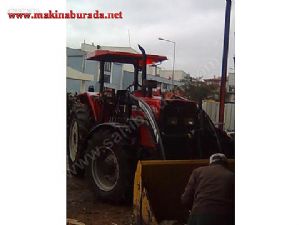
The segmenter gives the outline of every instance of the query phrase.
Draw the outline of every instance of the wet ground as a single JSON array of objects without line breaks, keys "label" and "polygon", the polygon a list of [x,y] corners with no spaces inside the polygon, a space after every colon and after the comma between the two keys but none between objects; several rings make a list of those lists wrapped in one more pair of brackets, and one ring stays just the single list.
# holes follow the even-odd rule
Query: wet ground
[{"label": "wet ground", "polygon": [[85,179],[72,177],[67,179],[67,218],[72,218],[84,223],[86,225],[132,225],[132,206],[128,205],[116,205],[105,203],[95,199],[93,192],[89,188],[87,183]]}]

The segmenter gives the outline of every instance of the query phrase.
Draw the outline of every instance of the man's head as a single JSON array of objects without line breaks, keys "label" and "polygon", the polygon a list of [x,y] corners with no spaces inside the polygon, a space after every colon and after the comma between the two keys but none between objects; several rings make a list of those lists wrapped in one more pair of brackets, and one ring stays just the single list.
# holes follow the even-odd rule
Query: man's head
[{"label": "man's head", "polygon": [[229,165],[228,164],[228,161],[226,156],[224,154],[220,153],[216,153],[210,156],[209,164],[211,165],[218,164],[225,166]]}]

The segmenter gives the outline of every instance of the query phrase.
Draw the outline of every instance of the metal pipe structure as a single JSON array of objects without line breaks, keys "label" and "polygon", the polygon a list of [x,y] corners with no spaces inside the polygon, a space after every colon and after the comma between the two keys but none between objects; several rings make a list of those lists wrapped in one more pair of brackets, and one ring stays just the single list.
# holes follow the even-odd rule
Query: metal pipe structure
[{"label": "metal pipe structure", "polygon": [[143,47],[139,45],[138,46],[139,48],[142,53],[143,57],[142,73],[142,90],[144,97],[146,94],[146,85],[145,87],[146,83],[144,82],[146,82],[147,74],[145,73],[147,73],[146,69],[147,71],[146,66],[146,62],[147,58],[146,53]]},{"label": "metal pipe structure", "polygon": [[174,89],[174,80],[175,66],[175,58],[176,44],[177,43],[173,42],[174,46],[173,53],[173,61],[172,76],[172,89]]},{"label": "metal pipe structure", "polygon": [[100,68],[99,83],[99,87],[100,93],[103,93],[104,89],[104,63],[105,63],[104,61],[100,61]]},{"label": "metal pipe structure", "polygon": [[224,112],[225,104],[226,84],[227,73],[228,53],[229,42],[230,22],[230,18],[231,4],[231,0],[226,0],[225,22],[224,35],[223,51],[222,66],[221,86],[220,87],[220,98],[219,117],[219,128],[223,130],[224,128]]},{"label": "metal pipe structure", "polygon": [[134,66],[134,89],[135,91],[138,90],[138,78],[139,68],[138,61]]}]

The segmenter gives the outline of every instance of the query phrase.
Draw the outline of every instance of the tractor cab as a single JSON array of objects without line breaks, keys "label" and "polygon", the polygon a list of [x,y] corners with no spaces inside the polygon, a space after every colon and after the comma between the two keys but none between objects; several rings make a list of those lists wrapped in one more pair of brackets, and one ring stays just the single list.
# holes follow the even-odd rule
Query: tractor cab
[{"label": "tractor cab", "polygon": [[[112,62],[126,64],[130,64],[134,66],[134,76],[133,83],[127,87],[128,91],[133,86],[133,91],[139,93],[140,90],[143,96],[148,96],[152,95],[152,89],[157,87],[157,82],[153,80],[147,80],[146,73],[146,65],[151,65],[155,64],[160,63],[168,58],[164,56],[154,55],[147,55],[147,57],[145,53],[142,54],[125,52],[120,52],[105,50],[96,50],[87,54],[87,60],[92,60],[100,62],[100,75],[99,80],[100,90],[100,94],[105,92],[104,87],[104,62]],[[142,71],[142,82],[143,83],[139,84],[139,71]]]},{"label": "tractor cab", "polygon": [[[129,103],[128,97],[136,97],[136,99],[141,100],[142,99],[150,105],[156,115],[156,106],[159,107],[161,100],[161,95],[160,90],[157,90],[157,81],[153,80],[147,80],[147,65],[152,65],[167,60],[165,56],[146,54],[143,48],[140,45],[139,47],[143,54],[134,53],[103,50],[96,50],[87,54],[86,59],[89,60],[98,61],[100,65],[99,68],[99,93],[82,93],[83,98],[94,98],[89,102],[92,102],[91,107],[95,118],[98,123],[101,123],[116,119],[117,116],[118,120],[121,118],[118,112],[122,111],[120,107],[126,111],[131,112],[132,99],[135,103],[136,101],[131,98],[131,104],[127,104]],[[104,66],[105,62],[108,62],[124,64],[130,64],[134,66],[133,82],[123,90],[117,90],[110,88],[105,88],[104,83]],[[95,104],[94,100],[101,103],[99,104]],[[140,77],[140,72],[142,72]]]}]

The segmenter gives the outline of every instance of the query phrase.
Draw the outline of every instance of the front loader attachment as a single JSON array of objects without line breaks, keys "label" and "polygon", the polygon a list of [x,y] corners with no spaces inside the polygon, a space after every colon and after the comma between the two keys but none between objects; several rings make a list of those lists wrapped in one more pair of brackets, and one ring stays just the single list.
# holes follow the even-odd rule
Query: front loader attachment
[{"label": "front loader attachment", "polygon": [[[136,170],[134,184],[134,197],[133,201],[135,221],[137,225],[158,225],[162,224],[162,221],[170,221],[168,224],[185,224],[188,218],[189,212],[181,203],[180,198],[188,181],[189,177],[194,169],[201,166],[208,166],[208,160],[152,160],[150,161],[139,161]],[[230,169],[234,170],[234,160],[229,160]],[[172,223],[171,221],[176,221],[179,223]]]}]

